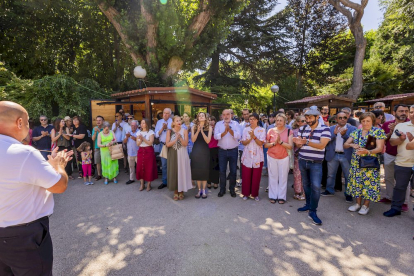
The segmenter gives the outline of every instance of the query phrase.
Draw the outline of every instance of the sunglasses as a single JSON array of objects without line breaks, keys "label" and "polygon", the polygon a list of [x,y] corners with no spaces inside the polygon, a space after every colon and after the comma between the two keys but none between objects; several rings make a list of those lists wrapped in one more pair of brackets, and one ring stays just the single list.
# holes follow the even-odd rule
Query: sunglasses
[{"label": "sunglasses", "polygon": [[381,109],[383,107],[381,106],[375,106],[374,109]]},{"label": "sunglasses", "polygon": [[305,120],[300,120],[297,122],[305,123],[307,121]]},{"label": "sunglasses", "polygon": [[49,119],[40,119],[40,121],[47,121]]},{"label": "sunglasses", "polygon": [[346,117],[338,117],[339,120],[346,120],[348,118]]},{"label": "sunglasses", "polygon": [[134,118],[130,117],[129,116],[128,120],[132,120]]}]

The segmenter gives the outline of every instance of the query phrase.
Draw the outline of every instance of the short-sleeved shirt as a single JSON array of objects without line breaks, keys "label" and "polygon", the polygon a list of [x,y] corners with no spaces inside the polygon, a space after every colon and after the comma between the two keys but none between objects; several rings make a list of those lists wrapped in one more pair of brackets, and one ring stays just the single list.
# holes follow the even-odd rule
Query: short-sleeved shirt
[{"label": "short-sleeved shirt", "polygon": [[[331,135],[330,128],[325,125],[319,123],[317,127],[312,131],[311,127],[308,125],[300,127],[298,137],[303,138],[309,139],[312,143],[320,143],[321,138],[327,138],[331,141]],[[321,149],[314,148],[308,145],[303,145],[299,153],[299,158],[301,159],[315,161],[323,161],[324,159],[325,148]],[[302,132],[303,129],[303,134]]]},{"label": "short-sleeved shirt", "polygon": [[[293,135],[293,133],[290,129],[286,128],[285,129],[282,133],[278,133],[276,129],[274,128],[273,128],[268,131],[266,139],[269,143],[274,143],[279,135],[281,140],[285,143],[289,143],[289,136]],[[286,149],[281,145],[277,143],[272,147],[268,149],[267,155],[275,159],[283,159],[287,157],[288,153]]]},{"label": "short-sleeved shirt", "polygon": [[77,148],[85,141],[87,140],[88,136],[87,130],[85,126],[81,124],[77,127],[78,128],[74,127],[73,135],[76,135],[85,134],[84,138],[82,139],[74,139],[74,146]]},{"label": "short-sleeved shirt", "polygon": [[54,206],[53,194],[46,190],[52,187],[60,180],[61,176],[43,157],[39,151],[28,145],[23,145],[15,139],[4,135],[0,135],[0,167],[0,227],[6,227],[30,222],[52,214]]},{"label": "short-sleeved shirt", "polygon": [[[408,136],[405,141],[400,145],[397,146],[397,153],[395,161],[395,164],[402,167],[412,167],[414,164],[414,152],[406,149],[406,145],[409,143]],[[398,130],[400,133],[403,132],[405,133],[410,132],[414,135],[414,124],[410,121],[396,125],[394,129],[394,133],[392,134],[391,138],[397,138],[399,137],[395,134],[395,130]]]},{"label": "short-sleeved shirt", "polygon": [[[99,129],[99,130],[96,135],[94,146],[95,149],[99,149],[98,142],[98,136],[101,131],[103,131],[103,128]],[[94,136],[95,132],[95,128],[93,128],[92,134],[92,138]]]},{"label": "short-sleeved shirt", "polygon": [[[252,168],[259,168],[261,162],[264,162],[263,146],[259,146],[253,139],[249,144],[245,146],[241,160],[241,162],[245,167]],[[260,127],[256,127],[254,130],[254,134],[259,141],[265,142],[266,138],[266,132],[264,128]],[[244,128],[242,137],[241,141],[245,141],[250,139],[249,131],[253,130],[249,127]]]},{"label": "short-sleeved shirt", "polygon": [[[150,131],[139,131],[137,135],[141,135],[147,140],[149,140],[151,135],[155,135],[155,132],[152,130],[148,130]],[[150,145],[148,145],[144,142],[142,142],[140,146],[141,147],[147,147]]]},{"label": "short-sleeved shirt", "polygon": [[[50,150],[51,148],[51,138],[50,136],[46,136],[44,137],[43,137],[39,140],[35,142],[36,146],[37,149],[44,150]],[[53,129],[53,126],[51,125],[47,125],[46,127],[40,126],[36,127],[33,131],[32,133],[32,137],[37,137],[41,136],[42,132],[41,134],[42,131],[46,131],[50,134]]]},{"label": "short-sleeved shirt", "polygon": [[[357,144],[361,147],[365,149],[368,138],[368,136],[372,136],[378,140],[382,140],[387,138],[386,137],[384,130],[380,128],[374,127],[372,127],[368,132],[366,136],[362,136],[362,129],[358,129],[352,132],[349,137],[353,137],[353,143]],[[371,154],[371,156],[375,156],[377,154]]]}]

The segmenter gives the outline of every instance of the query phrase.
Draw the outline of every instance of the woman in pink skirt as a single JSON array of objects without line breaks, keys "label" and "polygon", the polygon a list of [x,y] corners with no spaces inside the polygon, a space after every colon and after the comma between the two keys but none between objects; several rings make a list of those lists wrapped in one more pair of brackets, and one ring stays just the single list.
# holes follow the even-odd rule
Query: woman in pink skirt
[{"label": "woman in pink skirt", "polygon": [[151,191],[151,182],[158,178],[157,166],[156,161],[153,145],[154,139],[154,131],[149,128],[150,124],[149,120],[145,118],[141,122],[141,130],[137,134],[136,142],[139,147],[137,158],[136,173],[136,177],[141,183],[140,191],[144,190],[145,186],[144,181],[147,181],[147,191]]},{"label": "woman in pink skirt", "polygon": [[[301,173],[299,169],[298,157],[294,155],[294,167],[293,171],[294,179],[294,191],[295,193],[293,197],[298,200],[305,200],[304,192],[302,182]],[[294,121],[292,125],[293,131],[293,137],[298,137],[299,128],[302,126],[306,125],[306,121],[304,116],[297,116]],[[298,149],[295,145],[294,150],[294,152]]]}]

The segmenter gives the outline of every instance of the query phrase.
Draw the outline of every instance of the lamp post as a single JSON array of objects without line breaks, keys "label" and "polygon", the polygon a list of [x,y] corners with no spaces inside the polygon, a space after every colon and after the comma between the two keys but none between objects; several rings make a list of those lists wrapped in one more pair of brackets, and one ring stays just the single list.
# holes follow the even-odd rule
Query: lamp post
[{"label": "lamp post", "polygon": [[279,87],[277,85],[273,85],[271,88],[271,90],[274,94],[273,103],[273,107],[275,113],[276,111],[276,98],[275,96],[278,91],[279,91]]},{"label": "lamp post", "polygon": [[139,78],[139,89],[142,89],[142,85],[141,83],[142,79],[144,79],[145,78],[147,73],[145,69],[140,66],[138,66],[134,68],[134,75],[138,80]]}]

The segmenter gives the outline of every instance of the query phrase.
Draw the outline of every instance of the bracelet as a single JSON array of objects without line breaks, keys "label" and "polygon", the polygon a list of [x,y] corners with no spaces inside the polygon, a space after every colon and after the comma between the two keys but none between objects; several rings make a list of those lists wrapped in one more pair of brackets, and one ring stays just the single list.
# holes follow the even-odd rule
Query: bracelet
[{"label": "bracelet", "polygon": [[257,137],[254,137],[253,140],[256,140]]}]

